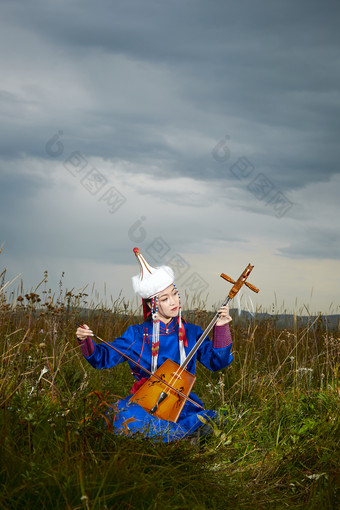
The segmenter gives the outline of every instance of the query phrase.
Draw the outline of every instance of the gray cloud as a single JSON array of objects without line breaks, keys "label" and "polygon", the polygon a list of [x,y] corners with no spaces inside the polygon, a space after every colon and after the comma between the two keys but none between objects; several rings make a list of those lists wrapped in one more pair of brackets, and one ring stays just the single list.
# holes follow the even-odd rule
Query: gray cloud
[{"label": "gray cloud", "polygon": [[[40,62],[61,70],[53,75],[65,85],[65,74],[71,70],[70,79],[76,77],[79,87],[85,87],[91,99],[86,107],[85,102],[79,107],[70,105],[67,94],[58,112],[52,104],[45,104],[47,114],[45,119],[30,117],[36,126],[35,134],[27,138],[26,126],[15,124],[3,144],[3,151],[20,151],[34,155],[41,154],[41,140],[48,126],[68,132],[76,143],[77,149],[92,155],[136,161],[142,158],[151,161],[162,159],[164,170],[201,178],[220,179],[204,149],[196,155],[170,147],[163,136],[171,130],[193,131],[209,139],[219,140],[227,129],[234,142],[247,144],[249,152],[245,155],[253,160],[255,165],[276,178],[283,189],[304,186],[305,181],[322,181],[339,170],[333,158],[337,152],[337,138],[335,133],[339,131],[339,112],[338,87],[340,70],[335,64],[339,39],[337,21],[338,3],[330,1],[327,9],[316,1],[275,3],[268,6],[268,2],[246,2],[241,5],[230,2],[191,2],[159,5],[155,2],[101,2],[100,7],[89,2],[82,3],[81,9],[77,3],[34,2],[28,12],[24,2],[7,3],[7,17],[13,24],[26,29],[17,34],[17,44],[23,55],[32,49],[23,47],[27,38],[33,44],[47,43]],[[15,128],[17,132],[15,148],[12,141]],[[69,63],[66,68],[61,65],[61,58]]]},{"label": "gray cloud", "polygon": [[299,235],[292,240],[288,247],[279,249],[279,253],[283,256],[302,259],[327,259],[340,260],[340,238],[339,229],[333,226],[325,230],[323,230],[311,227],[307,227],[299,232]]}]

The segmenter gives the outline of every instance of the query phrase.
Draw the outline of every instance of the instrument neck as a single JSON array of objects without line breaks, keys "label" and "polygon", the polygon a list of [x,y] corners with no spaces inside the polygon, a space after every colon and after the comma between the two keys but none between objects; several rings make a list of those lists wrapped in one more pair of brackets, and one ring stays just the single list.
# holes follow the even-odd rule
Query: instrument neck
[{"label": "instrument neck", "polygon": [[[180,366],[181,369],[186,369],[187,365],[188,365],[206,338],[207,337],[219,318],[219,316],[218,312],[217,312],[204,331],[198,340],[195,345],[191,350],[188,355]],[[226,306],[229,302],[231,299],[228,294],[228,296],[224,301],[221,306]]]}]

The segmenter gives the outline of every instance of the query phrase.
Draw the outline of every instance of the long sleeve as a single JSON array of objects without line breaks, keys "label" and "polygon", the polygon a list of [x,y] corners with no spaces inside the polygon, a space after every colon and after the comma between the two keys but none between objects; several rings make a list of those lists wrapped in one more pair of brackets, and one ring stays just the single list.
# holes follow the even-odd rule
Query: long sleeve
[{"label": "long sleeve", "polygon": [[[126,360],[126,359],[117,352],[109,347],[105,344],[97,344],[93,343],[94,349],[92,353],[89,357],[85,356],[88,362],[95,368],[99,369],[106,368],[110,368]],[[139,356],[140,349],[136,346],[135,335],[135,328],[131,325],[123,335],[115,340],[112,344],[113,346],[124,354],[126,354],[132,358]]]},{"label": "long sleeve", "polygon": [[[123,335],[112,342],[112,346],[119,350],[122,354],[126,355],[132,360],[139,363],[147,369],[151,370],[152,346],[152,324],[146,323],[139,325],[130,326]],[[229,326],[215,326],[212,337],[213,341],[206,339],[197,351],[197,360],[209,369],[215,371],[222,369],[229,365],[233,359],[231,353],[231,338]],[[95,344],[89,337],[81,347],[82,352],[87,361],[96,369],[111,368],[127,359],[105,344]],[[168,358],[180,364],[178,341],[178,328],[177,323],[167,334],[164,329],[161,333],[158,360],[158,367]],[[188,354],[202,334],[202,328],[186,322],[185,327],[189,346],[186,350]],[[132,361],[128,361],[131,369],[137,379],[144,378],[147,374],[135,366]],[[196,363],[195,355],[187,367],[189,371],[194,374]]]}]

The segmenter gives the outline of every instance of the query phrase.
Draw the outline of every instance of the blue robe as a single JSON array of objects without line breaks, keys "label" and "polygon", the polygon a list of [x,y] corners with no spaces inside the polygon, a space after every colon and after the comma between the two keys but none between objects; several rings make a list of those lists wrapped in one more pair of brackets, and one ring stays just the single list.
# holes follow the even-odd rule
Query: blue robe
[{"label": "blue robe", "polygon": [[[187,400],[176,424],[149,414],[139,405],[130,401],[132,394],[112,405],[114,432],[132,435],[139,432],[146,437],[159,438],[165,442],[169,442],[192,434],[202,423],[198,416],[202,416],[206,419],[213,419],[216,415],[216,411],[202,410]],[[130,326],[122,336],[116,339],[112,345],[150,371],[151,369],[152,321],[147,321],[140,325]],[[190,373],[195,374],[197,360],[210,370],[217,371],[228,366],[232,362],[231,344],[226,347],[214,348],[212,343],[207,337],[186,368]],[[169,358],[180,365],[177,317],[166,325],[160,321],[158,367]],[[104,344],[96,344],[93,354],[86,359],[96,369],[110,368],[127,360],[115,351]],[[185,329],[188,345],[185,349],[187,355],[190,352],[203,332],[201,327],[185,322]],[[150,376],[128,360],[132,373],[137,380]],[[191,393],[189,398],[204,406],[195,394]]]}]

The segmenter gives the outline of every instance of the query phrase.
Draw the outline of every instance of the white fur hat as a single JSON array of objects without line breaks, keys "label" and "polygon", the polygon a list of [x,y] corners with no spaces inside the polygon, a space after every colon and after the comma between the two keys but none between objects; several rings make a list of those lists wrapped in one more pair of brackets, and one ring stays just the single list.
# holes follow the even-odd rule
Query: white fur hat
[{"label": "white fur hat", "polygon": [[168,266],[162,266],[154,268],[147,263],[137,247],[133,249],[133,250],[140,264],[141,270],[139,275],[132,277],[132,283],[134,291],[137,295],[144,299],[148,299],[153,297],[164,290],[173,283],[175,278],[173,270]]}]

